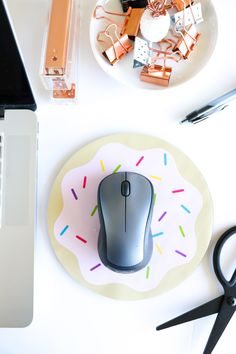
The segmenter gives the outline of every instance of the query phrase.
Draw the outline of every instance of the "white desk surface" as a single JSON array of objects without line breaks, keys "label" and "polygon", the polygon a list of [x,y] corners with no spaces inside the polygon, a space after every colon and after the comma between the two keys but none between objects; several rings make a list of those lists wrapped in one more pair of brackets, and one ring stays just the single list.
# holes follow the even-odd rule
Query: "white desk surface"
[{"label": "white desk surface", "polygon": [[[226,110],[195,126],[178,124],[179,120],[192,110],[236,86],[236,43],[234,38],[236,5],[234,0],[213,0],[219,17],[219,33],[217,49],[209,64],[196,78],[175,89],[163,91],[145,91],[128,89],[106,76],[94,60],[89,43],[89,17],[96,0],[81,0],[81,14],[79,76],[80,91],[78,104],[74,106],[56,106],[51,103],[38,75],[42,41],[50,0],[6,0],[8,5],[19,43],[38,106],[39,137],[37,234],[35,244],[35,281],[34,318],[32,324],[24,329],[0,329],[0,354],[142,354],[201,354],[216,316],[213,316],[157,333],[154,327],[165,321],[223,293],[222,289],[215,277],[212,266],[212,252],[215,242],[224,230],[236,224],[235,202],[236,198],[236,170],[235,165],[236,143],[235,135],[236,127],[236,103],[232,103]],[[47,233],[47,224],[46,220],[48,196],[55,177],[66,159],[79,148],[96,138],[117,132],[139,132],[157,136],[167,140],[181,149],[192,159],[203,173],[211,191],[214,205],[214,225],[211,245],[201,264],[189,278],[176,288],[162,296],[142,301],[132,302],[117,301],[96,295],[71,279],[58,262],[51,247]],[[213,354],[235,354],[236,315],[227,328]]]}]

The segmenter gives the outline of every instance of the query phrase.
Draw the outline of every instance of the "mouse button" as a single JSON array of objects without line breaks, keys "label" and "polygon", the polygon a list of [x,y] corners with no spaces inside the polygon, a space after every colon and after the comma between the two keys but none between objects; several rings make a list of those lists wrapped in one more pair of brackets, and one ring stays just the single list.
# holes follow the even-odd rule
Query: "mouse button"
[{"label": "mouse button", "polygon": [[152,200],[153,200],[152,196],[153,192],[152,187],[149,181],[145,178],[143,179],[139,179],[134,182],[136,183],[131,183],[132,192],[126,200],[126,227],[127,233],[133,234],[133,242],[137,244],[139,248],[143,249],[143,242],[145,235],[146,229],[150,215],[150,213],[152,206]]},{"label": "mouse button", "polygon": [[105,225],[106,225],[106,230],[109,235],[112,224],[114,228],[118,227],[119,221],[120,219],[120,223],[124,216],[120,215],[124,209],[124,199],[120,192],[120,186],[123,180],[123,176],[118,174],[107,177],[104,181],[101,182],[99,190],[99,203],[102,213]]},{"label": "mouse button", "polygon": [[126,202],[127,221],[130,217],[130,219],[140,220],[144,225],[147,221],[148,217],[152,204],[152,191],[150,187],[146,188],[145,188],[142,183],[140,186],[135,186],[135,189],[133,185],[132,186],[132,192],[129,197],[126,201]]},{"label": "mouse button", "polygon": [[149,209],[152,201],[153,192],[153,188],[151,182],[145,177],[144,176],[133,173],[127,178],[129,180],[132,190],[132,199],[134,203],[136,199],[138,201],[136,202],[141,202],[144,208],[146,208],[145,207]]},{"label": "mouse button", "polygon": [[124,173],[119,173],[108,176],[104,179],[100,184],[98,196],[99,207],[102,223],[104,227],[104,236],[106,240],[107,252],[109,254],[111,253],[117,241],[120,231],[125,228],[125,198],[121,194],[121,184],[125,178]]},{"label": "mouse button", "polygon": [[149,179],[142,175],[137,173],[130,172],[126,174],[126,180],[130,182],[131,187],[135,187],[138,189],[142,188],[142,190],[143,192],[148,191],[153,189],[152,184]]},{"label": "mouse button", "polygon": [[116,173],[118,174],[113,174],[108,176],[102,180],[99,186],[99,197],[101,202],[103,202],[107,200],[109,200],[120,195],[120,186],[122,182],[124,179],[124,174],[122,173]]},{"label": "mouse button", "polygon": [[122,182],[121,187],[121,193],[124,197],[128,197],[130,194],[131,190],[130,186],[130,182],[126,180]]}]

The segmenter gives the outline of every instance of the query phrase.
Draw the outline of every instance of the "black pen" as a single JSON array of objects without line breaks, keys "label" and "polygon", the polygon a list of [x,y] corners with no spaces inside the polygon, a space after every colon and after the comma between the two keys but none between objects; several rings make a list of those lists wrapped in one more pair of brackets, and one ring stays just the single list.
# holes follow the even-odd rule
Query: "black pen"
[{"label": "black pen", "polygon": [[189,122],[195,124],[207,118],[211,115],[222,110],[228,106],[228,103],[232,100],[236,98],[236,89],[233,90],[225,94],[210,102],[206,105],[199,109],[194,111],[187,115],[185,119],[180,122],[180,124],[187,122]]}]

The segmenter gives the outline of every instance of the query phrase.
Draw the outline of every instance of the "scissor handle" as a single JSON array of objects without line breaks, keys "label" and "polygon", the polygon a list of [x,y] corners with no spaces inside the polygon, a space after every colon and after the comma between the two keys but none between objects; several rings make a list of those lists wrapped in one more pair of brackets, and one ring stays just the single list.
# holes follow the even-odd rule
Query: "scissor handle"
[{"label": "scissor handle", "polygon": [[236,268],[230,280],[228,281],[225,277],[222,271],[220,263],[220,257],[222,249],[226,241],[231,237],[235,235],[236,238],[236,225],[225,232],[220,238],[217,242],[214,250],[213,257],[213,263],[215,272],[217,277],[219,281],[222,285],[224,289],[229,288],[236,286]]}]

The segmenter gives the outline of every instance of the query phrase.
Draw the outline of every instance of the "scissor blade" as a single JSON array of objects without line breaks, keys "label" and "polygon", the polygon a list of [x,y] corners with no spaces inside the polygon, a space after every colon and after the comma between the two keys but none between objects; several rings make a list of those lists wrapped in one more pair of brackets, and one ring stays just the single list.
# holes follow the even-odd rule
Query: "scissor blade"
[{"label": "scissor blade", "polygon": [[228,304],[226,299],[225,299],[220,310],[210,335],[204,351],[203,354],[208,354],[212,353],[213,350],[221,336],[227,326],[235,311],[235,306],[233,307]]},{"label": "scissor blade", "polygon": [[202,305],[171,320],[157,327],[156,326],[156,330],[160,330],[168,328],[177,325],[197,319],[213,314],[218,312],[222,303],[224,297],[222,296],[219,297],[208,302],[203,305]]}]

